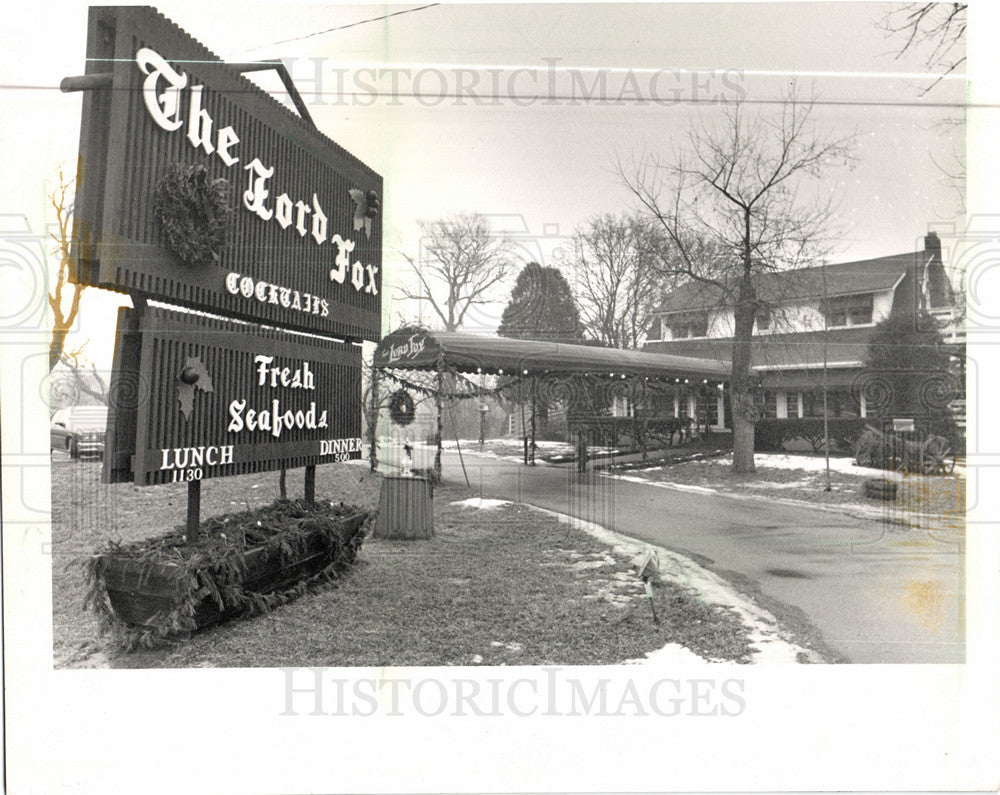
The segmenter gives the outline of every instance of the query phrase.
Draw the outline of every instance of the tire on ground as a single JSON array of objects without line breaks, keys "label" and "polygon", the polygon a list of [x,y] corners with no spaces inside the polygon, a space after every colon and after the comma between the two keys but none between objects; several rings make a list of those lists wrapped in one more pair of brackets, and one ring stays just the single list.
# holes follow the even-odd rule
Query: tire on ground
[{"label": "tire on ground", "polygon": [[866,497],[877,499],[884,501],[891,501],[895,499],[897,491],[898,484],[891,480],[883,478],[876,478],[865,481],[864,486],[864,493]]}]

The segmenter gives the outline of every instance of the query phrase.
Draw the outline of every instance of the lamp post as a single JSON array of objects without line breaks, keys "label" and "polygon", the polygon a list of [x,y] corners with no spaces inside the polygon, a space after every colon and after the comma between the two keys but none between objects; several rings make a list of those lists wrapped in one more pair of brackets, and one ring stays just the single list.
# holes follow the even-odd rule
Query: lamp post
[{"label": "lamp post", "polygon": [[485,403],[481,403],[479,406],[480,416],[480,425],[479,444],[482,450],[485,442],[485,433],[486,417],[490,407]]}]

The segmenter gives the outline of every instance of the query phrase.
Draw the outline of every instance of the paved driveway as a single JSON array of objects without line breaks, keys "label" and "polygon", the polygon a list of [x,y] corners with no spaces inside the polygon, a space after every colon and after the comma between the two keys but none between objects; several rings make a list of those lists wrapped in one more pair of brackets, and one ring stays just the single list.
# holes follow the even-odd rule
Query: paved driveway
[{"label": "paved driveway", "polygon": [[[854,663],[963,663],[964,604],[963,550],[955,543],[955,534],[916,529],[808,506],[791,506],[759,499],[671,489],[613,479],[591,472],[581,476],[571,467],[525,466],[512,462],[466,453],[463,459],[472,488],[477,495],[521,501],[598,523],[611,529],[690,556],[744,588],[757,589],[769,599],[800,609],[829,646]],[[446,452],[443,461],[445,481],[465,485],[458,454]]]}]

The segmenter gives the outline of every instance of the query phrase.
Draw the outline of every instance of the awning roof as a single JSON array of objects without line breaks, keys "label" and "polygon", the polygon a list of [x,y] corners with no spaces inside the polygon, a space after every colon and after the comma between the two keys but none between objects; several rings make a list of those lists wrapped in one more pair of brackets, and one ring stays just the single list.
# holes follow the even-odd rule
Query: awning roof
[{"label": "awning roof", "polygon": [[466,373],[511,374],[549,372],[616,374],[666,379],[694,377],[724,380],[728,378],[728,366],[721,361],[639,351],[602,348],[592,346],[408,328],[401,328],[383,338],[374,354],[374,366],[385,369],[436,369],[440,357],[446,367]]},{"label": "awning roof", "polygon": [[[865,325],[804,332],[781,334],[754,334],[751,344],[751,368],[756,371],[811,369],[821,369],[824,358],[829,362],[850,362],[859,369],[866,357],[874,326]],[[646,350],[676,356],[691,356],[706,359],[728,359],[732,353],[733,341],[731,337],[711,338],[684,338],[676,340],[646,342]]]}]

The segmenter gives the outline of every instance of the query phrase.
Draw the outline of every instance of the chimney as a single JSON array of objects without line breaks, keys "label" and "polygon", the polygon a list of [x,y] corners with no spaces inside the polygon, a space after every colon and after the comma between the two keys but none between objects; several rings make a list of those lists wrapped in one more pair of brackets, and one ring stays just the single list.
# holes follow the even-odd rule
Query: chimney
[{"label": "chimney", "polygon": [[934,255],[935,258],[940,264],[942,251],[941,246],[941,240],[935,231],[931,231],[924,237],[925,251],[928,255]]},{"label": "chimney", "polygon": [[922,289],[927,309],[949,306],[953,301],[952,289],[943,267],[941,241],[936,232],[930,231],[924,238],[925,249],[922,263],[920,263]]}]

